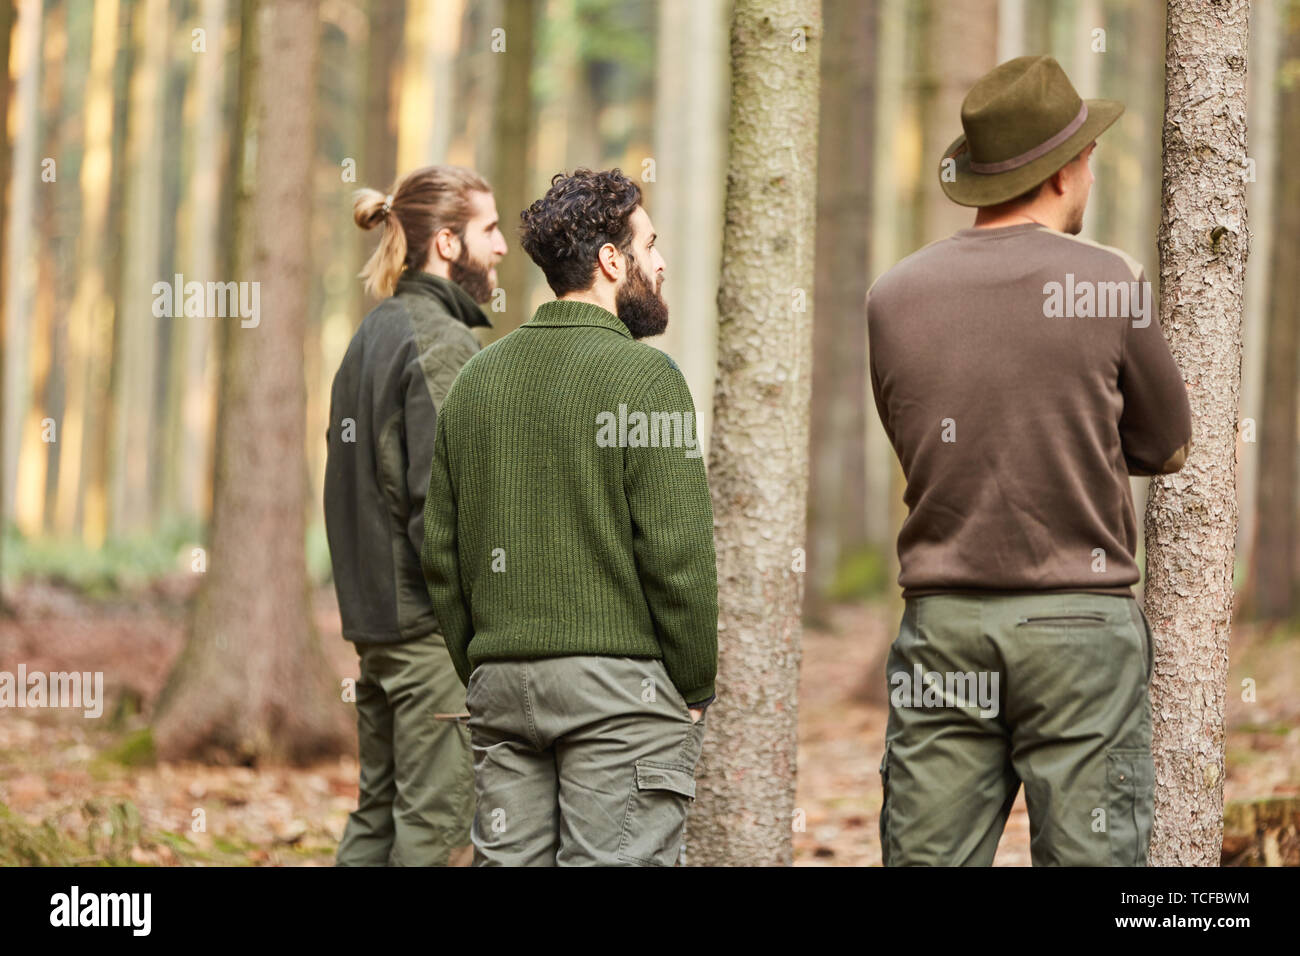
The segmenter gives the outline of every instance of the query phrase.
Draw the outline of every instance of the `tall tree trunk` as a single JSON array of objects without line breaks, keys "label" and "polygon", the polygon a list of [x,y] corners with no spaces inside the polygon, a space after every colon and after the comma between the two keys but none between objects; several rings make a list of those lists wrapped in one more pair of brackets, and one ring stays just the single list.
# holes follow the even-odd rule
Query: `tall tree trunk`
[{"label": "tall tree trunk", "polygon": [[179,321],[154,316],[152,286],[165,278],[161,273],[162,120],[169,34],[167,0],[146,0],[134,9],[132,28],[138,60],[132,71],[127,153],[127,215],[120,318],[116,326],[114,360],[120,372],[114,396],[110,448],[108,529],[117,532],[140,532],[148,527],[153,514],[152,481],[157,462],[153,454],[156,368],[160,321]]},{"label": "tall tree trunk", "polygon": [[[1258,424],[1258,517],[1255,543],[1251,555],[1249,608],[1257,618],[1278,622],[1296,614],[1297,450],[1297,400],[1300,389],[1300,324],[1295,313],[1300,297],[1300,183],[1286,162],[1277,164],[1275,228],[1272,238],[1272,263],[1268,307],[1267,334],[1261,414]],[[1292,158],[1300,148],[1300,85],[1293,82],[1280,92],[1279,156]],[[1283,22],[1287,42],[1286,59],[1290,69],[1300,68],[1300,3],[1291,3]]]},{"label": "tall tree trunk", "polygon": [[[369,34],[366,47],[365,104],[357,185],[386,190],[394,184],[397,174],[397,152],[402,63],[401,57],[405,4],[381,0],[368,0]],[[356,230],[358,255],[355,262],[364,263],[374,251],[382,230],[365,231]],[[350,284],[354,295],[352,312],[356,326],[373,305],[365,299],[362,283],[354,277],[360,266],[353,270],[354,279]]]},{"label": "tall tree trunk", "polygon": [[309,760],[340,752],[349,738],[347,713],[312,627],[305,559],[305,390],[303,356],[308,291],[310,218],[319,17],[315,0],[244,1],[243,67],[253,78],[241,107],[244,142],[251,140],[255,166],[250,189],[247,167],[241,173],[236,277],[260,283],[262,313],[258,324],[245,328],[239,319],[222,319],[226,345],[221,380],[211,552],[189,639],[160,700],[155,729],[158,753],[165,759],[196,758],[218,761]]},{"label": "tall tree trunk", "polygon": [[920,79],[920,109],[923,135],[921,146],[917,225],[921,233],[914,238],[914,249],[971,225],[974,212],[949,201],[941,190],[937,174],[942,151],[961,133],[960,110],[962,100],[976,80],[995,66],[998,40],[998,0],[964,0],[960,4],[948,0],[922,0],[920,11],[924,17],[922,55],[925,69]]},{"label": "tall tree trunk", "polygon": [[30,346],[35,264],[32,241],[37,190],[41,187],[38,151],[40,126],[38,112],[41,75],[42,8],[40,0],[20,0],[15,31],[14,71],[16,78],[11,126],[15,131],[12,180],[13,190],[5,214],[7,268],[5,328],[6,356],[2,461],[0,466],[6,498],[4,512],[12,516],[22,426],[29,399],[28,351]]},{"label": "tall tree trunk", "polygon": [[[16,16],[13,0],[0,0],[0,63],[3,67],[0,71],[0,208],[8,212],[9,188],[12,150],[8,132],[8,110],[11,85],[9,71],[10,52]],[[0,560],[3,554],[3,530],[7,525],[8,517],[6,476],[3,459],[5,444],[5,362],[7,339],[5,332],[6,270],[7,255],[5,230],[0,228]],[[0,610],[7,606],[3,596],[3,575],[0,573]]]},{"label": "tall tree trunk", "polygon": [[[26,411],[20,432],[18,466],[15,476],[14,521],[21,533],[28,537],[38,537],[44,528],[46,480],[51,447],[44,435],[43,421],[48,415],[56,321],[56,269],[59,241],[56,216],[58,181],[47,178],[70,172],[63,158],[70,145],[61,141],[61,114],[68,35],[67,10],[57,6],[46,12],[42,28],[42,55],[38,126],[39,150],[42,156],[38,190],[34,202],[35,290],[29,323],[27,349],[23,356],[29,383]],[[56,160],[54,166],[46,166],[47,158]]]},{"label": "tall tree trunk", "polygon": [[1236,528],[1235,445],[1239,388],[1245,259],[1248,245],[1243,171],[1246,149],[1247,0],[1206,4],[1198,0],[1168,0],[1166,36],[1166,106],[1163,141],[1163,213],[1160,226],[1161,324],[1190,390],[1194,446],[1181,472],[1152,479],[1146,507],[1146,610],[1156,637],[1155,669],[1151,687],[1155,773],[1155,821],[1149,854],[1151,865],[1218,865],[1221,850],[1225,732],[1224,712],[1232,604],[1232,571]]},{"label": "tall tree trunk", "polygon": [[[220,179],[223,171],[225,32],[228,0],[199,0],[197,25],[204,31],[204,50],[191,52],[194,72],[187,107],[187,125],[193,132],[191,170],[186,189],[183,255],[176,270],[188,281],[208,282],[218,280],[219,205],[222,199]],[[170,398],[166,405],[166,450],[163,463],[161,511],[167,515],[199,520],[208,512],[208,477],[211,471],[211,441],[214,416],[215,364],[211,359],[214,320],[203,316],[171,319],[171,371],[168,384]]]},{"label": "tall tree trunk", "polygon": [[[71,534],[81,522],[83,485],[95,471],[94,450],[104,424],[107,372],[104,367],[111,353],[113,302],[106,286],[106,237],[112,188],[114,100],[113,78],[118,48],[119,9],[116,0],[103,0],[94,4],[90,61],[84,109],[84,147],[79,186],[82,208],[82,221],[78,239],[77,259],[79,266],[69,317],[67,390],[60,442],[59,485],[54,529],[63,534]],[[87,536],[93,544],[102,538],[102,523]]]},{"label": "tall tree trunk", "polygon": [[454,96],[456,59],[465,0],[408,0],[398,146],[398,167],[402,174],[427,165],[446,162],[453,129]]},{"label": "tall tree trunk", "polygon": [[[1241,425],[1238,436],[1239,460],[1238,497],[1240,519],[1236,551],[1247,564],[1246,589],[1239,606],[1243,613],[1253,613],[1255,578],[1250,562],[1254,561],[1261,461],[1258,428],[1265,422],[1264,387],[1274,238],[1276,226],[1274,197],[1287,188],[1276,174],[1279,139],[1279,58],[1288,39],[1287,18],[1280,16],[1279,6],[1285,8],[1291,0],[1254,0],[1251,13],[1250,60],[1247,88],[1249,155],[1253,163],[1254,181],[1248,181],[1247,189],[1250,212],[1252,264],[1247,276],[1242,371]],[[1249,422],[1254,422],[1255,435],[1243,434]],[[1294,251],[1290,263],[1298,261]]]},{"label": "tall tree trunk", "polygon": [[800,607],[803,578],[795,558],[804,541],[811,361],[811,317],[815,236],[819,53],[823,35],[817,0],[736,0],[731,27],[732,92],[719,313],[718,367],[709,465],[715,521],[719,587],[719,678],[713,738],[702,753],[697,802],[688,825],[692,862],[710,865],[788,865],[792,860],[791,824],[795,791],[798,674],[801,655]]},{"label": "tall tree trunk", "polygon": [[501,64],[501,76],[497,92],[493,144],[494,166],[491,177],[501,225],[510,251],[498,267],[499,282],[506,295],[506,311],[491,313],[492,328],[488,338],[498,339],[528,320],[528,294],[532,263],[519,245],[519,215],[532,201],[530,179],[533,151],[532,121],[533,107],[531,78],[533,66],[535,4],[530,0],[505,0],[505,52],[496,54]]},{"label": "tall tree trunk", "polygon": [[843,561],[866,546],[866,448],[867,340],[864,308],[869,276],[869,228],[871,208],[876,3],[827,0],[824,4],[826,39],[822,57],[820,124],[818,155],[815,296],[808,522],[808,565],[805,594],[805,618],[815,621],[825,616],[827,594]]},{"label": "tall tree trunk", "polygon": [[653,221],[662,238],[657,244],[666,261],[663,294],[669,306],[670,322],[660,344],[680,365],[696,404],[697,436],[707,450],[711,428],[712,391],[716,372],[717,280],[720,265],[726,156],[728,11],[725,4],[697,4],[687,0],[665,0],[658,6],[654,149],[656,182],[648,186]]}]

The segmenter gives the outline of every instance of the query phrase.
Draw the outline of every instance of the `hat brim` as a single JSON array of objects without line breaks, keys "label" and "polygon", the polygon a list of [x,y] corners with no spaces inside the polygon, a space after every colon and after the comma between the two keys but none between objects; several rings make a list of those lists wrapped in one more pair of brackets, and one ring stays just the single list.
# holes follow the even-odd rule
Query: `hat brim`
[{"label": "hat brim", "polygon": [[[1105,99],[1089,99],[1087,117],[1080,129],[1054,149],[1021,167],[1000,173],[986,174],[972,172],[970,168],[971,154],[965,147],[966,135],[959,136],[944,152],[939,169],[941,187],[950,200],[960,205],[971,207],[989,206],[1008,201],[1028,191],[1062,168],[1119,118],[1125,106],[1117,101]],[[954,159],[953,171],[945,176],[944,160]]]}]

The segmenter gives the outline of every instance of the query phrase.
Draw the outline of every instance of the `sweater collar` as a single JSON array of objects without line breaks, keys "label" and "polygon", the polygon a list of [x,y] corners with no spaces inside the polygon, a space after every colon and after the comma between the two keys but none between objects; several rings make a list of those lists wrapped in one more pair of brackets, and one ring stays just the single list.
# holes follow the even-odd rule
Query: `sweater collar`
[{"label": "sweater collar", "polygon": [[447,279],[422,271],[407,271],[399,278],[394,291],[394,295],[403,293],[427,296],[439,301],[450,314],[469,327],[492,327],[483,311],[460,285]]},{"label": "sweater collar", "polygon": [[629,339],[633,337],[626,326],[617,316],[600,306],[590,303],[571,300],[553,300],[540,305],[531,320],[526,324],[530,327],[562,327],[585,326],[605,328],[616,332]]}]

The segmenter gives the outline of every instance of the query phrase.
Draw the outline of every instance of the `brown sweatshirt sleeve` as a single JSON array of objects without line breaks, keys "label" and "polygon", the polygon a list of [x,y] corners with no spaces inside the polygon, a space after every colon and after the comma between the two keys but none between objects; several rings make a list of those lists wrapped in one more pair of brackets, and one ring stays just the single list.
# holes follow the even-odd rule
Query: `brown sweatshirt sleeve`
[{"label": "brown sweatshirt sleeve", "polygon": [[[1119,386],[1124,398],[1124,406],[1119,425],[1123,451],[1130,474],[1138,476],[1173,473],[1182,467],[1191,448],[1191,415],[1186,386],[1160,326],[1155,301],[1148,298],[1148,315],[1129,320],[1120,371]],[[1144,273],[1139,280],[1146,289]]]}]

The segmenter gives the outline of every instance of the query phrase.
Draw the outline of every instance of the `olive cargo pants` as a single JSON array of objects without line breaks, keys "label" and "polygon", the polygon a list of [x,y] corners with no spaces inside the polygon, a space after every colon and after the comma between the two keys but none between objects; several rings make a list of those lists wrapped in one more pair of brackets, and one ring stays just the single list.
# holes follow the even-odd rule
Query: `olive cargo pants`
[{"label": "olive cargo pants", "polygon": [[907,599],[898,637],[891,647],[886,672],[891,705],[881,770],[884,799],[879,823],[884,865],[990,865],[1021,782],[1025,785],[1033,865],[1145,866],[1153,813],[1151,722],[1147,690],[1153,659],[1152,633],[1137,602],[1130,597],[1072,593],[1011,596],[936,595]]},{"label": "olive cargo pants", "polygon": [[434,715],[464,712],[464,692],[441,635],[433,634],[399,643],[358,645],[361,671],[356,690],[360,761],[360,791],[357,810],[351,814],[335,860],[339,866],[444,866],[454,849],[468,846],[473,810],[472,762],[467,729],[456,720],[436,719]]},{"label": "olive cargo pants", "polygon": [[706,717],[694,723],[687,705],[658,659],[578,655],[533,660],[487,661],[473,669],[467,691],[478,807],[472,832],[476,866],[673,866],[678,860],[687,813],[695,792],[694,771],[701,752]]}]

